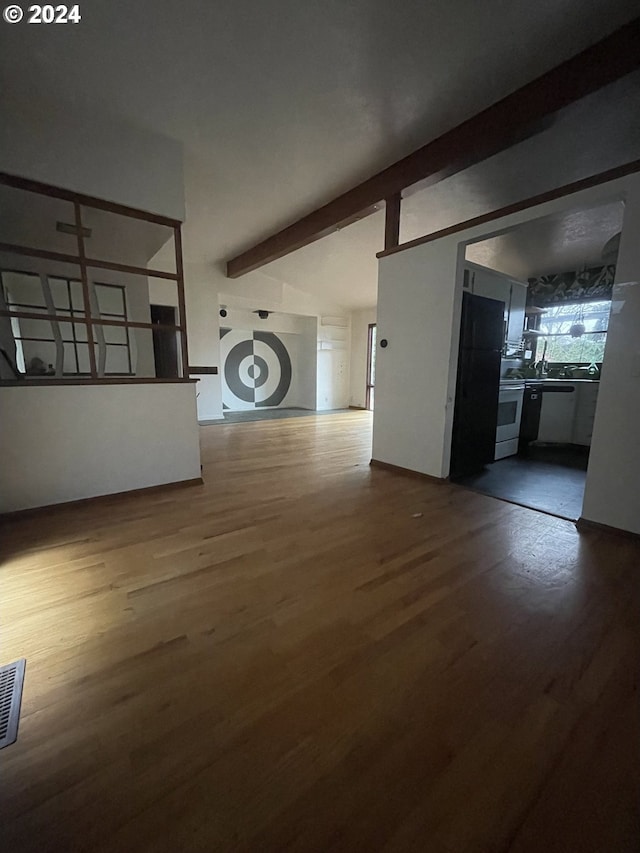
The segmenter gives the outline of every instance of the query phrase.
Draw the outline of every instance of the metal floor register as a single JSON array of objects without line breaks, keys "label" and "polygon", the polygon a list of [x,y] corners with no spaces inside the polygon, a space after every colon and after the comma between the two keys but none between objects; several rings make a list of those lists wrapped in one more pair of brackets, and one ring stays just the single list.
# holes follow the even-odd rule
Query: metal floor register
[{"label": "metal floor register", "polygon": [[25,670],[26,660],[22,659],[13,663],[0,667],[0,749],[10,745],[15,742],[17,738],[22,692]]}]

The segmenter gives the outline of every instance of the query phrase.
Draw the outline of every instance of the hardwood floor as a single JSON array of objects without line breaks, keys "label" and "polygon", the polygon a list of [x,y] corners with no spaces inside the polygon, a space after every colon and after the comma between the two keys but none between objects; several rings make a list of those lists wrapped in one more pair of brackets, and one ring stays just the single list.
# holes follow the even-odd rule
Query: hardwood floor
[{"label": "hardwood floor", "polygon": [[51,512],[46,518],[24,518],[2,528],[2,662],[28,657],[19,742],[0,752],[2,849],[12,853],[206,851],[419,851],[423,853],[620,853],[639,850],[638,678],[640,545],[600,532],[578,533],[573,524],[448,485],[433,484],[370,467],[370,413],[203,427],[204,486]]}]

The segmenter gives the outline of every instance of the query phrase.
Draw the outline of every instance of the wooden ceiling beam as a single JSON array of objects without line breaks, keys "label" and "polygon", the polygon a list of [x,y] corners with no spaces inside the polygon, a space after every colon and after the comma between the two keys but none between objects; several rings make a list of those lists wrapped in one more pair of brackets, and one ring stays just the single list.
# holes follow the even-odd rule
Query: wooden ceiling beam
[{"label": "wooden ceiling beam", "polygon": [[401,201],[401,194],[397,193],[385,200],[385,226],[384,249],[389,250],[399,245]]},{"label": "wooden ceiling beam", "polygon": [[636,18],[612,34],[546,73],[340,196],[233,258],[227,262],[227,277],[237,278],[331,233],[374,210],[382,201],[401,194],[402,190],[419,182],[426,186],[434,184],[519,142],[542,129],[550,118],[561,109],[640,68],[640,18]]}]

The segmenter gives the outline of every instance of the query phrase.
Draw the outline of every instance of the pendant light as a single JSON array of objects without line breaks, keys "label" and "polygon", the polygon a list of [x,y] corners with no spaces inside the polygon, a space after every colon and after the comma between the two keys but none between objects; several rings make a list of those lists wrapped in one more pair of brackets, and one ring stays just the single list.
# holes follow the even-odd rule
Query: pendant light
[{"label": "pendant light", "polygon": [[584,321],[584,308],[581,304],[576,313],[573,324],[570,326],[569,333],[572,338],[578,338],[582,337],[586,330],[586,327]]}]

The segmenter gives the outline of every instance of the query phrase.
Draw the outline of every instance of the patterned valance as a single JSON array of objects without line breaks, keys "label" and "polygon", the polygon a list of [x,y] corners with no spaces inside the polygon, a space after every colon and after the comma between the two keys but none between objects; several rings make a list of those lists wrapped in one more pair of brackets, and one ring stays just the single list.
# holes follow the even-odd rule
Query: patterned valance
[{"label": "patterned valance", "polygon": [[582,270],[529,278],[528,304],[542,306],[553,303],[566,302],[574,302],[585,299],[611,299],[616,265],[603,265]]}]

